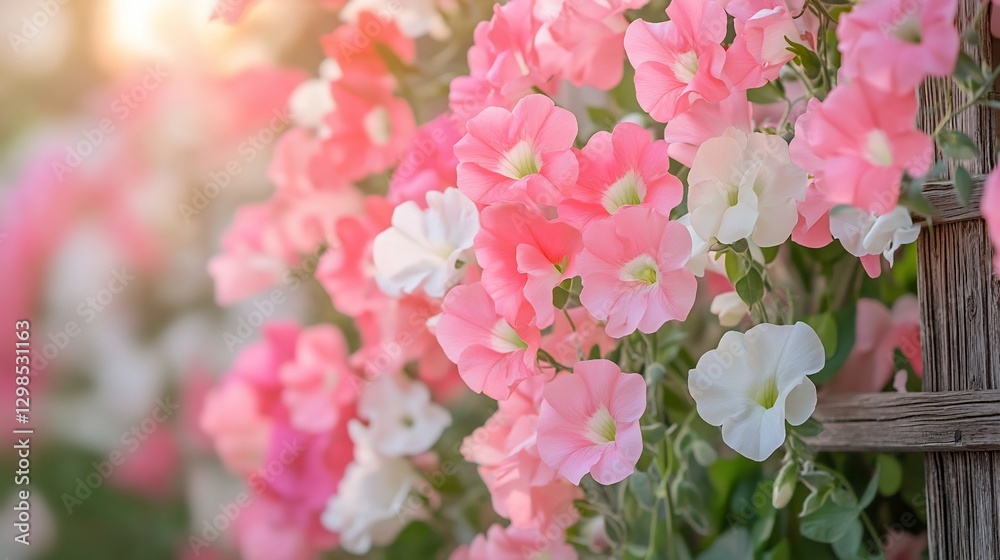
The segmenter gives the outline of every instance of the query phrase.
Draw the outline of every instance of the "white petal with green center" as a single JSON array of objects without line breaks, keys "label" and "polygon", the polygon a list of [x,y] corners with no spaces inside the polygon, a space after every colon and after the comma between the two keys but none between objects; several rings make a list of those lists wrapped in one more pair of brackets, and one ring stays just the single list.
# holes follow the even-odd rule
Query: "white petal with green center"
[{"label": "white petal with green center", "polygon": [[491,347],[498,352],[503,353],[507,353],[522,349],[526,349],[529,346],[522,340],[513,327],[512,327],[503,319],[499,319],[491,330]]},{"label": "white petal with green center", "polygon": [[502,157],[499,163],[499,167],[498,172],[507,177],[517,180],[539,172],[542,164],[540,156],[536,153],[530,142],[526,140],[522,140],[506,153]]},{"label": "white petal with green center", "polygon": [[365,132],[373,144],[379,146],[383,146],[387,144],[391,138],[391,122],[388,110],[382,105],[371,110],[365,117],[363,123]]},{"label": "white petal with green center", "polygon": [[646,194],[646,186],[638,172],[635,170],[630,170],[621,178],[609,186],[606,190],[602,198],[602,205],[610,214],[614,214],[620,207],[629,205],[634,206],[642,203]]},{"label": "white petal with green center", "polygon": [[589,439],[595,443],[601,444],[613,442],[615,441],[617,431],[615,422],[609,411],[606,407],[601,406],[590,418],[587,422],[587,426],[588,430],[587,435]]},{"label": "white petal with green center", "polygon": [[637,257],[625,265],[622,269],[620,274],[620,278],[625,281],[632,282],[641,282],[648,285],[655,285],[658,279],[658,269],[656,261],[649,255],[644,254]]},{"label": "white petal with green center", "polygon": [[874,129],[867,135],[865,154],[867,160],[874,165],[885,166],[890,166],[893,162],[892,152],[888,137],[885,132],[879,129]]},{"label": "white petal with green center", "polygon": [[678,55],[670,65],[670,67],[678,80],[685,83],[690,83],[694,78],[697,72],[699,65],[697,54],[693,51],[688,51]]}]

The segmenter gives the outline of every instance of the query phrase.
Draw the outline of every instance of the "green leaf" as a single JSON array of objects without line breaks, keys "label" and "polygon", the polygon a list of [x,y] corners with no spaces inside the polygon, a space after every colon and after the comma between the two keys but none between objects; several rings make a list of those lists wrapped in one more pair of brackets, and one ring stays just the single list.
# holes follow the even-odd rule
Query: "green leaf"
[{"label": "green leaf", "polygon": [[587,114],[590,119],[598,129],[612,129],[618,120],[610,111],[602,107],[592,107],[588,106],[586,109]]},{"label": "green leaf", "polygon": [[731,560],[753,558],[753,553],[750,536],[746,528],[740,527],[735,527],[723,533],[715,540],[710,548],[698,556],[698,560]]},{"label": "green leaf", "polygon": [[863,527],[860,519],[855,519],[849,526],[847,532],[839,539],[832,543],[832,547],[839,560],[855,560],[858,549],[860,545],[863,534]]},{"label": "green leaf", "polygon": [[825,358],[830,359],[835,353],[837,349],[837,323],[833,313],[828,311],[824,313],[808,317],[804,320],[808,325],[812,327],[822,342],[825,352]]},{"label": "green leaf", "polygon": [[553,289],[552,296],[553,305],[558,309],[564,309],[568,302],[571,294],[560,286],[558,286]]},{"label": "green leaf", "polygon": [[958,85],[967,91],[975,90],[983,86],[987,80],[983,73],[981,65],[964,52],[960,52],[953,75]]},{"label": "green leaf", "polygon": [[711,465],[717,460],[718,456],[716,452],[709,444],[702,440],[694,440],[691,445],[691,453],[697,463],[703,467],[707,467]]},{"label": "green leaf", "polygon": [[841,539],[850,530],[852,522],[858,519],[858,510],[855,504],[841,504],[834,500],[827,500],[817,510],[803,517],[800,524],[800,531],[803,536],[818,542],[833,543]]},{"label": "green leaf", "polygon": [[963,133],[959,131],[951,129],[945,129],[938,134],[938,144],[945,155],[957,160],[966,160],[976,158],[980,152],[973,140]]},{"label": "green leaf", "polygon": [[734,285],[742,279],[747,273],[747,269],[742,255],[730,252],[725,256],[725,263],[726,273],[729,280]]},{"label": "green leaf", "polygon": [[813,437],[822,433],[824,429],[823,425],[820,422],[813,418],[809,418],[802,424],[794,428],[794,431],[798,434],[804,437]]},{"label": "green leaf", "polygon": [[730,245],[734,251],[740,253],[744,253],[748,251],[749,247],[748,243],[747,243],[746,239],[740,239]]},{"label": "green leaf", "polygon": [[954,186],[959,200],[963,206],[968,206],[973,186],[971,177],[968,171],[962,166],[958,166],[955,171],[954,180]]},{"label": "green leaf", "polygon": [[779,253],[780,249],[780,245],[772,247],[762,248],[761,249],[766,264],[773,262]]},{"label": "green leaf", "polygon": [[837,374],[851,352],[855,343],[856,316],[857,310],[856,304],[850,304],[838,310],[834,314],[837,326],[837,349],[833,356],[829,357],[823,369],[810,377],[814,382],[819,383],[825,382]]},{"label": "green leaf", "polygon": [[426,523],[422,521],[416,521],[408,525],[385,551],[384,557],[388,560],[404,560],[414,558],[432,558],[436,556],[438,551],[444,544],[442,537]]},{"label": "green leaf", "polygon": [[814,79],[819,76],[821,69],[821,62],[817,54],[803,45],[793,42],[787,37],[784,38],[789,45],[787,49],[796,55],[794,62],[802,67],[807,77]]},{"label": "green leaf", "polygon": [[783,101],[785,97],[783,93],[777,88],[774,82],[769,82],[763,86],[757,88],[751,89],[746,92],[749,101],[756,104],[768,104],[777,103]]},{"label": "green leaf", "polygon": [[791,556],[790,547],[787,539],[783,539],[773,548],[761,556],[762,560],[791,560]]},{"label": "green leaf", "polygon": [[736,291],[743,301],[749,305],[757,304],[764,296],[764,287],[759,273],[755,269],[750,269],[742,279],[735,283]]},{"label": "green leaf", "polygon": [[902,484],[903,475],[902,466],[895,456],[887,454],[878,454],[877,461],[880,468],[880,475],[878,485],[878,490],[881,495],[886,497],[894,495],[898,492]]},{"label": "green leaf", "polygon": [[874,498],[879,485],[881,465],[880,463],[876,462],[875,471],[858,504],[859,510],[866,508],[870,505]]},{"label": "green leaf", "polygon": [[639,504],[643,508],[651,511],[657,506],[657,500],[654,486],[648,474],[644,472],[636,472],[627,478],[629,491],[633,493]]}]

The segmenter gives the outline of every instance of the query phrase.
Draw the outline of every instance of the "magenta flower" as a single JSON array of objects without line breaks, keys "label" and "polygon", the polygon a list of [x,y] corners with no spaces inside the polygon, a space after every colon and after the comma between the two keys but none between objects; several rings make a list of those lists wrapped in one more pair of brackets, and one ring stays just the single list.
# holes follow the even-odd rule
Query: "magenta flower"
[{"label": "magenta flower", "polygon": [[584,249],[576,262],[584,283],[580,301],[595,318],[607,321],[606,332],[615,339],[627,336],[637,329],[645,333],[655,332],[668,320],[684,320],[693,306],[698,282],[685,266],[691,254],[692,240],[687,228],[648,208],[624,208],[608,220],[592,223],[584,232]]},{"label": "magenta flower", "polygon": [[562,375],[549,382],[544,391],[538,425],[538,447],[541,459],[576,485],[587,472],[600,484],[614,484],[631,475],[642,450],[642,439],[638,421],[646,407],[645,382],[640,374],[622,373],[616,364],[607,360],[579,361],[572,375]]}]

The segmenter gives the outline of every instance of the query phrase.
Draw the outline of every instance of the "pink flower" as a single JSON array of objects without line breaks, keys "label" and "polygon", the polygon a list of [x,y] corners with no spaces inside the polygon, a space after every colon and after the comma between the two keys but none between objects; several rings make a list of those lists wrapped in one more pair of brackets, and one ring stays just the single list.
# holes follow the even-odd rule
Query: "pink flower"
[{"label": "pink flower", "polygon": [[355,401],[359,381],[348,365],[347,358],[347,344],[342,333],[331,325],[318,325],[302,332],[297,341],[295,360],[284,365],[279,372],[283,387],[283,401],[289,411],[289,421],[297,429],[308,432],[321,433],[331,430],[340,422],[341,410]]},{"label": "pink flower", "polygon": [[540,373],[536,364],[536,356],[541,340],[538,327],[524,326],[512,327],[495,309],[494,303],[480,282],[474,284],[454,287],[444,299],[441,316],[435,328],[438,341],[450,360],[457,364],[462,378],[473,391],[485,394],[497,400],[504,400],[508,398],[512,389],[524,379]]},{"label": "pink flower", "polygon": [[465,459],[479,465],[478,471],[490,492],[494,510],[500,515],[511,520],[512,526],[548,533],[551,529],[561,532],[575,523],[579,516],[572,502],[582,497],[580,489],[562,478],[557,477],[555,470],[541,460],[537,443],[536,421],[546,379],[544,375],[527,378],[514,389],[509,399],[500,402],[498,411],[481,427],[463,441],[461,452]]},{"label": "pink flower", "polygon": [[1000,172],[1000,168],[996,168],[991,172],[987,178],[980,204],[982,214],[987,226],[989,234],[994,247],[994,267],[997,274],[1000,275]]},{"label": "pink flower", "polygon": [[600,131],[593,135],[586,145],[577,155],[581,171],[576,187],[567,193],[567,198],[559,205],[559,218],[582,228],[592,220],[606,218],[625,206],[640,206],[654,209],[665,217],[683,198],[683,188],[679,180],[670,174],[668,168],[668,144],[663,141],[653,141],[650,133],[637,124],[626,122],[616,126],[612,132]]},{"label": "pink flower", "polygon": [[900,367],[895,364],[895,350],[899,349],[909,361],[918,375],[922,375],[922,352],[921,348],[919,306],[915,296],[903,296],[894,303],[891,311],[880,301],[863,298],[858,300],[857,309],[855,343],[850,355],[838,374],[822,387],[825,393],[864,393],[881,391]]},{"label": "pink flower", "polygon": [[918,535],[894,529],[884,536],[885,546],[885,552],[886,560],[921,560],[928,546],[926,533],[922,533]]},{"label": "pink flower", "polygon": [[561,364],[571,367],[581,360],[590,356],[593,348],[597,346],[599,358],[612,351],[617,345],[616,341],[607,335],[602,325],[588,313],[584,307],[576,307],[555,315],[552,332],[543,338],[542,347]]},{"label": "pink flower", "polygon": [[691,255],[692,240],[687,228],[648,208],[624,208],[608,220],[592,223],[584,232],[584,249],[577,262],[583,280],[582,303],[595,318],[607,321],[607,334],[616,338],[627,336],[637,329],[646,333],[653,333],[668,321],[685,319],[693,305],[697,287],[695,277],[684,267]]},{"label": "pink flower", "polygon": [[721,5],[712,0],[692,0],[671,3],[666,11],[670,21],[654,24],[639,19],[631,23],[625,35],[625,50],[635,70],[635,84],[639,105],[655,120],[666,123],[685,111],[699,98],[713,102],[721,101],[732,93],[723,76],[726,53],[721,44],[727,33],[727,16]]},{"label": "pink flower", "polygon": [[927,172],[933,155],[933,141],[914,126],[917,108],[916,94],[912,92],[900,94],[879,90],[862,81],[855,81],[835,88],[824,101],[810,100],[806,112],[796,124],[796,133],[790,145],[790,152],[795,163],[813,175],[816,188],[834,205],[849,204],[872,213],[883,214],[892,211],[897,205],[904,170],[917,177]]},{"label": "pink flower", "polygon": [[339,26],[332,32],[322,37],[321,41],[326,55],[336,63],[343,75],[343,80],[357,86],[372,81],[392,81],[391,73],[379,50],[389,50],[404,63],[412,64],[416,57],[416,46],[413,39],[403,34],[395,22],[390,18],[383,17],[370,11],[363,11],[358,14],[353,23],[347,23]]},{"label": "pink flower", "polygon": [[632,473],[642,451],[642,437],[638,422],[646,407],[646,388],[644,380],[640,374],[623,373],[615,363],[607,360],[591,360],[577,363],[572,374],[558,376],[546,385],[538,422],[538,448],[543,461],[554,468],[571,482],[578,485],[583,475],[590,472],[597,483],[608,485],[620,482]]},{"label": "pink flower", "polygon": [[419,128],[393,174],[387,195],[388,200],[395,206],[407,201],[413,201],[422,207],[426,206],[425,200],[427,191],[443,191],[448,187],[455,186],[457,182],[456,168],[459,162],[454,154],[454,146],[462,137],[451,115],[443,115]]},{"label": "pink flower", "polygon": [[552,222],[520,203],[501,203],[486,207],[480,215],[482,229],[475,239],[476,259],[483,268],[482,285],[495,301],[497,312],[513,325],[532,324],[542,329],[552,324],[555,309],[552,299],[552,292],[563,280],[576,276],[575,259],[581,247],[580,232],[568,224]]},{"label": "pink flower", "polygon": [[542,69],[535,43],[535,38],[541,25],[532,12],[533,1],[516,1],[503,4],[495,4],[493,17],[487,22],[480,22],[474,32],[474,45],[469,49],[468,56],[470,75],[456,78],[452,81],[450,91],[450,109],[462,123],[474,117],[487,107],[511,108],[518,100],[531,92],[534,86],[548,93],[554,93],[558,87],[558,77],[546,75]]},{"label": "pink flower", "polygon": [[803,42],[789,9],[783,0],[732,0],[726,4],[726,11],[735,17],[735,40],[727,51],[724,70],[729,81],[737,88],[743,90],[759,87],[777,78],[782,67],[795,56],[789,49],[787,40],[797,43]]},{"label": "pink flower", "polygon": [[729,128],[735,128],[748,135],[753,129],[751,118],[751,105],[747,100],[745,92],[736,92],[719,102],[710,102],[702,99],[694,102],[688,110],[668,122],[664,131],[664,140],[669,143],[669,156],[691,168],[698,148],[707,140],[720,136]]},{"label": "pink flower", "polygon": [[830,223],[830,212],[833,207],[814,186],[807,186],[805,199],[797,202],[798,220],[791,234],[791,239],[798,244],[811,248],[818,248],[826,246],[833,240]]},{"label": "pink flower", "polygon": [[551,206],[557,204],[577,180],[578,163],[571,149],[577,133],[577,122],[572,113],[556,106],[547,96],[535,94],[522,99],[511,112],[499,107],[489,107],[468,123],[468,134],[453,148],[459,161],[457,179],[460,190],[482,207],[499,201],[518,201]]},{"label": "pink flower", "polygon": [[440,312],[440,306],[423,295],[409,295],[396,299],[386,298],[384,305],[355,317],[355,323],[361,339],[361,347],[351,357],[351,365],[368,379],[381,375],[399,373],[408,362],[434,357],[432,351],[437,346],[433,335],[428,328],[428,320]]},{"label": "pink flower", "polygon": [[841,76],[851,79],[862,79],[877,88],[901,94],[910,92],[928,76],[947,76],[952,73],[958,57],[960,38],[954,24],[957,6],[956,0],[869,0],[859,4],[840,19],[837,26],[838,48],[842,54]]},{"label": "pink flower", "polygon": [[519,528],[515,526],[503,528],[499,525],[492,525],[485,535],[477,535],[470,545],[458,555],[453,554],[449,560],[469,559],[510,560],[536,560],[543,558],[554,560],[577,560],[578,556],[575,549],[565,542],[564,534],[555,539],[548,534],[535,530]]},{"label": "pink flower", "polygon": [[337,311],[352,317],[378,309],[384,305],[386,298],[375,281],[375,272],[372,254],[372,246],[375,236],[390,226],[393,208],[383,197],[371,196],[365,200],[365,213],[361,216],[346,216],[337,222],[335,228],[335,240],[321,258],[316,271],[316,278],[330,296]]}]

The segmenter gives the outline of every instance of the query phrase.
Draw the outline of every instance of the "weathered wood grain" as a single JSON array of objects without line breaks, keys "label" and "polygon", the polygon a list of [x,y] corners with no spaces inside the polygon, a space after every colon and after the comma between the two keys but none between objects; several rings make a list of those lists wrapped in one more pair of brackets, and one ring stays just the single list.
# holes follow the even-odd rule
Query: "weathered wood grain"
[{"label": "weathered wood grain", "polygon": [[956,391],[937,393],[880,393],[821,396],[814,417],[824,424],[824,432],[807,440],[814,449],[827,451],[943,452],[981,450],[1000,450],[1000,391]]},{"label": "weathered wood grain", "polygon": [[[937,224],[932,231],[925,230],[918,239],[918,297],[920,301],[924,383],[924,391],[979,391],[1000,389],[1000,284],[991,272],[992,251],[982,219]],[[1000,553],[1000,451],[960,451],[926,453],[927,512],[930,560],[999,559]],[[947,127],[964,132],[979,145],[982,157],[962,163],[972,176],[986,175],[994,167],[997,148],[994,110],[984,106],[977,106],[948,121]],[[948,79],[929,79],[919,90],[921,106],[918,123],[924,131],[933,131],[938,122],[966,98]],[[975,27],[981,44],[963,47],[973,59],[994,67],[994,49],[989,27],[989,8]],[[962,31],[971,28],[980,0],[960,0],[955,24]]]},{"label": "weathered wood grain", "polygon": [[[980,202],[986,177],[982,175],[973,176],[973,187],[968,205],[962,205],[955,194],[953,183],[949,181],[937,181],[925,183],[923,191],[926,199],[937,212],[930,220],[934,225],[981,218]],[[914,216],[914,223],[926,224],[926,220],[921,216]]]}]

